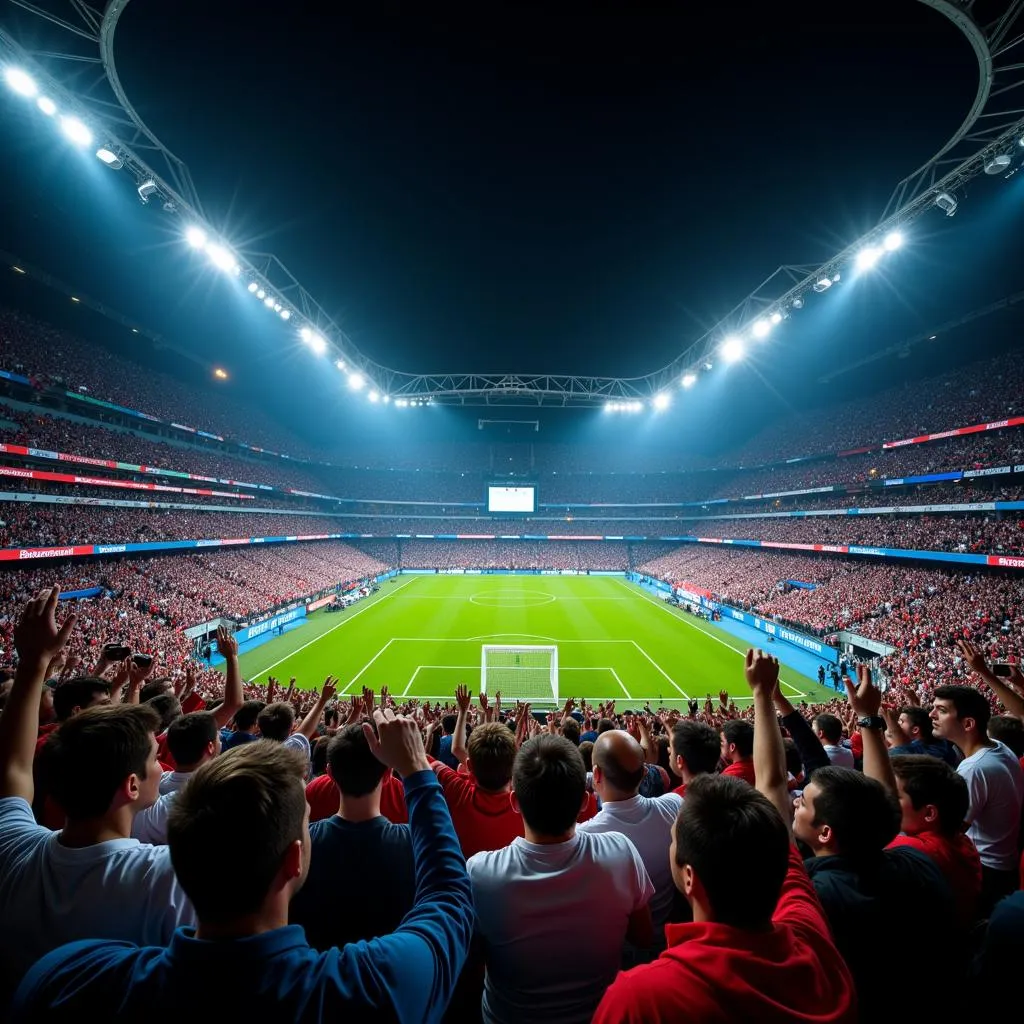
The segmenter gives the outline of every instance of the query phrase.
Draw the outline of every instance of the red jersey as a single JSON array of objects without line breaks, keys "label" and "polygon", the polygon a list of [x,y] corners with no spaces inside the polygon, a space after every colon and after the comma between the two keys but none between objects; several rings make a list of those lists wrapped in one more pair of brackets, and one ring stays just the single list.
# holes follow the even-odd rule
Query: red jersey
[{"label": "red jersey", "polygon": [[593,1018],[594,1024],[674,1024],[693,1021],[702,1024],[733,1024],[737,1021],[757,1021],[761,1024],[811,1024],[853,1024],[857,1019],[855,986],[851,974],[833,942],[824,914],[795,846],[769,931],[756,932],[718,923],[667,924],[665,930],[669,947],[656,961],[619,974],[605,994]]},{"label": "red jersey", "polygon": [[[310,808],[310,823],[330,817],[338,813],[340,805],[340,794],[331,776],[324,774],[310,781],[306,786],[306,798]],[[385,774],[382,782],[380,811],[382,815],[394,824],[404,824],[409,821],[404,796],[404,788],[401,780],[390,771]]]},{"label": "red jersey", "polygon": [[753,760],[750,759],[731,763],[722,772],[723,775],[739,778],[747,782],[753,787],[755,784],[755,776]]},{"label": "red jersey", "polygon": [[501,849],[510,844],[515,838],[524,836],[523,818],[512,808],[509,791],[491,792],[478,786],[473,776],[458,773],[437,761],[432,761],[431,765],[442,787],[464,855],[467,859],[477,853]]},{"label": "red jersey", "polygon": [[936,832],[922,832],[915,835],[899,835],[889,844],[889,848],[904,846],[919,850],[929,856],[935,862],[951,886],[961,924],[969,927],[975,922],[977,905],[982,885],[982,866],[978,852],[972,841],[963,833],[950,837]]}]

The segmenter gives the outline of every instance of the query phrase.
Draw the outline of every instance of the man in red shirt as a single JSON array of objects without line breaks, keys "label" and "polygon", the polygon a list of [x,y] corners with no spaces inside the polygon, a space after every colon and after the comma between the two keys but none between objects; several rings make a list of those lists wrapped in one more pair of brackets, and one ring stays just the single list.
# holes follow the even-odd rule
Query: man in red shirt
[{"label": "man in red shirt", "polygon": [[721,757],[719,736],[712,727],[704,723],[689,719],[681,719],[675,723],[671,731],[669,750],[670,766],[675,775],[683,780],[681,785],[672,791],[678,795],[685,797],[686,786],[697,775],[714,773]]},{"label": "man in red shirt", "polygon": [[754,765],[752,756],[754,744],[754,730],[750,722],[739,719],[726,721],[722,727],[720,755],[726,766],[721,774],[741,779],[753,786],[755,782]]},{"label": "man in red shirt", "polygon": [[792,839],[783,741],[775,717],[772,694],[778,680],[778,661],[753,650],[747,652],[745,672],[753,692],[756,723],[754,753],[758,790],[725,774],[700,776],[691,782],[676,824],[670,854],[676,884],[693,909],[693,924],[666,926],[669,948],[654,962],[621,974],[607,991],[594,1017],[595,1024],[674,1022],[720,1024],[737,1021],[851,1023],[856,1020],[856,995],[851,975],[833,943],[823,913]]}]

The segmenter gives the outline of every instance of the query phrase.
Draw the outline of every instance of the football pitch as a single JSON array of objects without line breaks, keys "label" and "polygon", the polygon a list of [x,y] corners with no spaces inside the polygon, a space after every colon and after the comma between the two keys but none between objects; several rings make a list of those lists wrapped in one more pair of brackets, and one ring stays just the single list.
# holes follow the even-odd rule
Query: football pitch
[{"label": "football pitch", "polygon": [[[337,676],[339,697],[359,692],[364,685],[378,692],[386,685],[394,697],[451,701],[456,686],[463,682],[476,694],[480,690],[482,645],[557,645],[560,699],[579,697],[594,703],[615,699],[620,710],[649,701],[654,705],[685,706],[686,698],[715,695],[724,688],[738,700],[750,699],[741,671],[746,644],[726,630],[672,608],[637,585],[618,577],[505,576],[397,576],[383,584],[379,593],[340,613],[317,612],[306,624],[241,655],[243,678],[262,683],[271,675],[285,683],[293,676],[301,687],[319,686],[327,675]],[[792,699],[817,699],[826,693],[814,680],[783,666],[784,691]],[[502,696],[508,701],[518,696],[506,683]]]}]

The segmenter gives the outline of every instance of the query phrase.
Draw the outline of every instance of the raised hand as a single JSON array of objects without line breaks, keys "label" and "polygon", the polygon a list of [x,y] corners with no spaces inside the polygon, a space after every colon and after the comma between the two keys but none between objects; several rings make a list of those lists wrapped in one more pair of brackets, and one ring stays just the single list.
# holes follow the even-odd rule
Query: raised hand
[{"label": "raised hand", "polygon": [[750,648],[746,653],[744,665],[744,673],[751,690],[756,696],[763,692],[771,696],[777,687],[779,676],[779,664],[778,659],[765,654],[763,650]]},{"label": "raised hand", "polygon": [[216,636],[216,644],[217,652],[226,659],[234,658],[238,658],[238,643],[236,638],[232,634],[229,628],[222,625],[217,627]]},{"label": "raised hand", "polygon": [[873,717],[878,715],[882,700],[881,690],[875,686],[871,678],[871,668],[866,665],[857,665],[858,684],[856,688],[848,678],[845,682],[850,704],[857,716],[862,717]]},{"label": "raised hand", "polygon": [[[321,704],[325,704],[334,697],[337,690],[337,679],[329,675],[324,682],[320,697]],[[291,683],[294,687],[294,678]]]},{"label": "raised hand", "polygon": [[25,605],[14,631],[15,646],[21,661],[38,663],[43,669],[66,644],[76,620],[75,612],[70,612],[60,627],[56,625],[55,616],[60,591],[59,587],[54,587],[48,591],[42,590]]},{"label": "raised hand", "polygon": [[983,676],[990,674],[990,670],[983,653],[978,650],[973,644],[966,640],[962,639],[958,641],[958,645],[969,668],[975,673]]},{"label": "raised hand", "polygon": [[373,690],[364,686],[362,689],[362,697],[364,708],[364,712],[367,716],[372,718],[375,706],[375,695]]},{"label": "raised hand", "polygon": [[456,704],[460,713],[468,713],[472,698],[471,692],[464,684],[460,684],[456,687],[455,694]]},{"label": "raised hand", "polygon": [[720,704],[722,708],[727,708],[729,704],[729,695],[727,690],[724,689],[720,690],[718,695]]},{"label": "raised hand", "polygon": [[419,728],[411,718],[397,715],[389,709],[377,709],[373,716],[377,732],[367,721],[362,724],[363,731],[372,752],[379,761],[405,778],[419,771],[430,770]]}]

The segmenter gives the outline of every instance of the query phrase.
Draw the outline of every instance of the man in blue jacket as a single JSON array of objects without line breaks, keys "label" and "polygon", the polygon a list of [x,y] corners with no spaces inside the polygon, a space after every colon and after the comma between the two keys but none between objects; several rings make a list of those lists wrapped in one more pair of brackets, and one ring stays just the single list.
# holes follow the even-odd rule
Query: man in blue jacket
[{"label": "man in blue jacket", "polygon": [[474,921],[470,883],[442,791],[427,761],[418,728],[412,720],[376,709],[376,731],[365,722],[367,741],[378,758],[403,778],[414,854],[417,886],[414,906],[392,934],[320,952],[310,947],[300,926],[288,924],[288,904],[307,876],[310,851],[303,759],[281,744],[258,740],[232,750],[200,767],[176,800],[167,825],[170,854],[179,882],[196,910],[198,927],[178,929],[167,947],[141,947],[125,942],[94,940],[70,943],[45,956],[26,975],[15,998],[12,1015],[17,1021],[104,1019],[110,1021],[148,1021],[154,1018],[223,1024],[226,1012],[239,1021],[299,1022],[381,1020],[420,1022],[441,1020],[468,952]]}]

